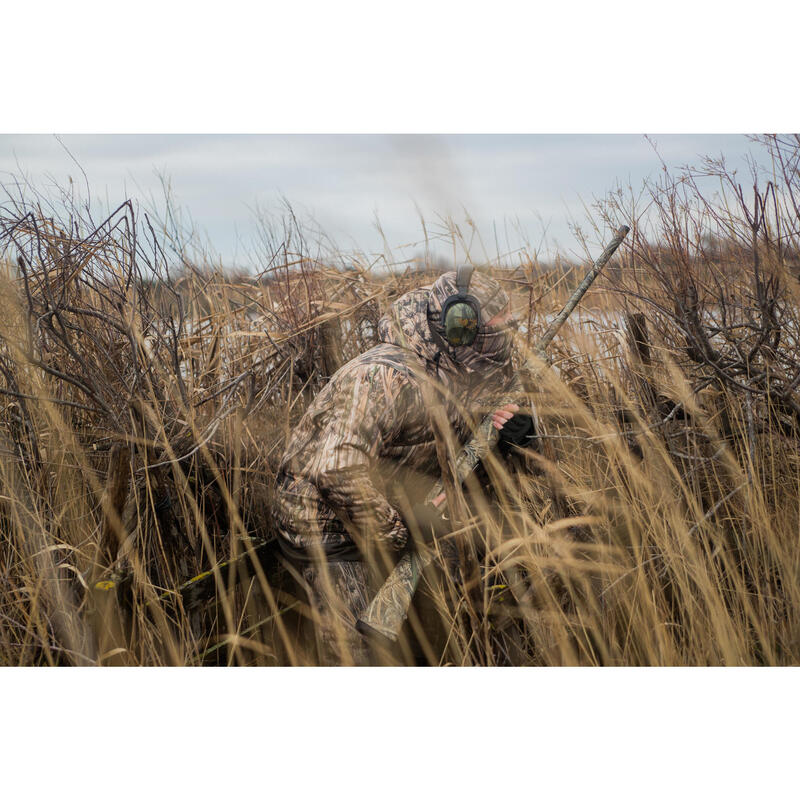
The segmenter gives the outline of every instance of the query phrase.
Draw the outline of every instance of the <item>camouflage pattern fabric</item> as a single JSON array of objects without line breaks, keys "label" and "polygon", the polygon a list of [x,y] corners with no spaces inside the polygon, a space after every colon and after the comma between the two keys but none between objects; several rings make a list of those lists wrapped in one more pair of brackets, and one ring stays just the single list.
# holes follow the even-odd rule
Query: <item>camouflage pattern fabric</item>
[{"label": "camouflage pattern fabric", "polygon": [[308,597],[320,666],[348,665],[365,666],[370,664],[370,655],[367,643],[355,629],[356,621],[366,608],[370,600],[368,588],[370,584],[367,564],[357,561],[339,561],[326,564],[308,564],[303,567],[302,575]]},{"label": "camouflage pattern fabric", "polygon": [[[378,324],[381,343],[343,366],[315,398],[291,436],[280,464],[275,521],[287,544],[300,555],[320,546],[329,560],[356,560],[376,544],[398,553],[408,542],[408,531],[392,499],[411,476],[439,477],[431,415],[436,410],[446,418],[456,443],[464,443],[470,435],[471,415],[483,416],[511,374],[511,338],[507,331],[483,331],[472,346],[441,349],[435,338],[442,303],[455,289],[455,272],[447,272],[432,285],[402,295]],[[475,272],[469,292],[482,303],[482,325],[508,307],[508,297],[495,280]]]},{"label": "camouflage pattern fabric", "polygon": [[[347,631],[343,645],[359,655],[354,623],[367,604],[367,562],[376,563],[375,555],[399,554],[408,544],[409,532],[398,510],[423,497],[439,474],[433,418],[441,428],[443,419],[454,444],[463,444],[511,379],[511,337],[508,329],[485,329],[486,322],[507,309],[508,297],[496,281],[475,272],[469,292],[481,302],[481,331],[472,346],[450,347],[441,338],[441,310],[444,300],[456,291],[455,272],[447,272],[432,285],[412,291],[397,299],[378,325],[381,343],[341,367],[314,399],[290,437],[279,467],[274,518],[286,553],[306,563],[303,569],[319,619],[317,635],[323,652],[342,663],[342,630]],[[426,485],[422,492],[412,489],[414,482]]]}]

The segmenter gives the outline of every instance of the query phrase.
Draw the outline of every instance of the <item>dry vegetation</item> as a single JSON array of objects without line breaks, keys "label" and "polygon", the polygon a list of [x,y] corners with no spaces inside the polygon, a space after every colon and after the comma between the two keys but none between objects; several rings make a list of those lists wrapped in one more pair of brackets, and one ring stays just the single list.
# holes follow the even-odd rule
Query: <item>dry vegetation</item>
[{"label": "dry vegetation", "polygon": [[[377,319],[396,296],[426,280],[425,264],[395,265],[390,273],[310,244],[292,216],[282,229],[264,228],[262,274],[233,277],[202,262],[176,231],[124,205],[100,222],[75,206],[57,215],[28,187],[14,187],[0,208],[3,271],[0,289],[0,664],[292,664],[313,661],[299,632],[306,608],[269,544],[272,482],[287,432],[338,365],[375,343]],[[543,370],[531,399],[544,425],[539,451],[502,468],[455,527],[473,535],[461,537],[459,579],[439,570],[426,581],[430,604],[446,635],[438,646],[424,640],[378,657],[385,662],[480,664],[791,664],[800,656],[800,355],[800,260],[800,139],[768,136],[760,140],[773,172],[743,179],[712,161],[634,192],[619,191],[597,206],[596,221],[606,231],[626,222],[633,231],[551,349],[553,369]],[[532,252],[522,251],[488,266],[511,290],[523,327],[518,343],[521,354],[563,302],[581,270],[543,270]],[[203,571],[212,572],[195,595],[174,589]],[[702,194],[709,175],[719,179],[717,195]],[[219,565],[241,555],[233,570]]]}]

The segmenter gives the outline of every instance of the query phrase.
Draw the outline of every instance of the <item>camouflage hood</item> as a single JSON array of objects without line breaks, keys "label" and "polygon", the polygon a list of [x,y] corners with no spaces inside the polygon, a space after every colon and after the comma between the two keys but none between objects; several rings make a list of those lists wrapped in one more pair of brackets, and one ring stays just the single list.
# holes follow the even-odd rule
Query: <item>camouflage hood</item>
[{"label": "camouflage hood", "polygon": [[508,328],[490,328],[485,324],[508,307],[509,299],[506,293],[495,280],[479,272],[473,274],[469,291],[481,304],[480,330],[473,345],[453,347],[443,341],[444,330],[441,325],[441,311],[447,297],[456,293],[455,270],[443,274],[432,284],[406,293],[395,301],[388,312],[379,322],[379,340],[411,350],[427,362],[433,364],[455,379],[483,380],[494,375],[500,370],[507,372],[511,365],[512,340]]}]

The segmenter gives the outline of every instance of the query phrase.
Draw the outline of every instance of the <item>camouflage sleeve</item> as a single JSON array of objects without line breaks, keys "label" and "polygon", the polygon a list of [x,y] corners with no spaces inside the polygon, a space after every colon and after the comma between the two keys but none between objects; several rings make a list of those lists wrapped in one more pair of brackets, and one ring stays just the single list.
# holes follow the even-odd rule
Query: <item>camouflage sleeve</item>
[{"label": "camouflage sleeve", "polygon": [[314,480],[324,499],[336,512],[346,518],[354,531],[364,542],[377,540],[395,550],[401,550],[407,542],[408,532],[398,513],[377,489],[370,476],[376,458],[382,445],[402,423],[403,403],[399,401],[408,380],[395,370],[379,364],[363,364],[343,375],[330,406],[330,413],[325,423],[325,430],[320,439],[314,467]]}]

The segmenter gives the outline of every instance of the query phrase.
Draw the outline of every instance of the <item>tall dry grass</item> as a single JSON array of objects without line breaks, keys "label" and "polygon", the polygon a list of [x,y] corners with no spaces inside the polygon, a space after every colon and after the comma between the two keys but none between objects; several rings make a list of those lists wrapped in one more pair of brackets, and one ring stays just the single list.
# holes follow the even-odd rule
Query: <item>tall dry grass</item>
[{"label": "tall dry grass", "polygon": [[[308,403],[340,364],[376,343],[376,322],[394,298],[429,279],[434,267],[423,260],[379,271],[367,258],[348,257],[321,246],[290,214],[282,227],[263,226],[261,274],[227,275],[173,229],[126,204],[101,221],[73,205],[57,215],[27,186],[8,193],[0,215],[3,269],[0,291],[0,474],[0,662],[6,664],[313,664],[306,601],[275,551],[260,543],[274,537],[270,515],[274,475],[286,438]],[[551,367],[539,364],[532,402],[543,425],[538,449],[486,464],[453,524],[458,564],[426,575],[407,635],[395,650],[375,652],[377,663],[528,664],[787,664],[798,662],[800,460],[797,447],[800,404],[798,257],[799,142],[794,138],[766,137],[759,143],[771,157],[772,173],[744,187],[723,165],[711,161],[633,192],[617,191],[596,208],[598,236],[624,222],[634,230],[551,350]],[[521,360],[581,275],[579,264],[546,269],[529,250],[486,266],[508,287],[521,325],[517,342]],[[205,571],[202,597],[175,589]],[[720,182],[718,196],[704,194],[709,175]]]}]

